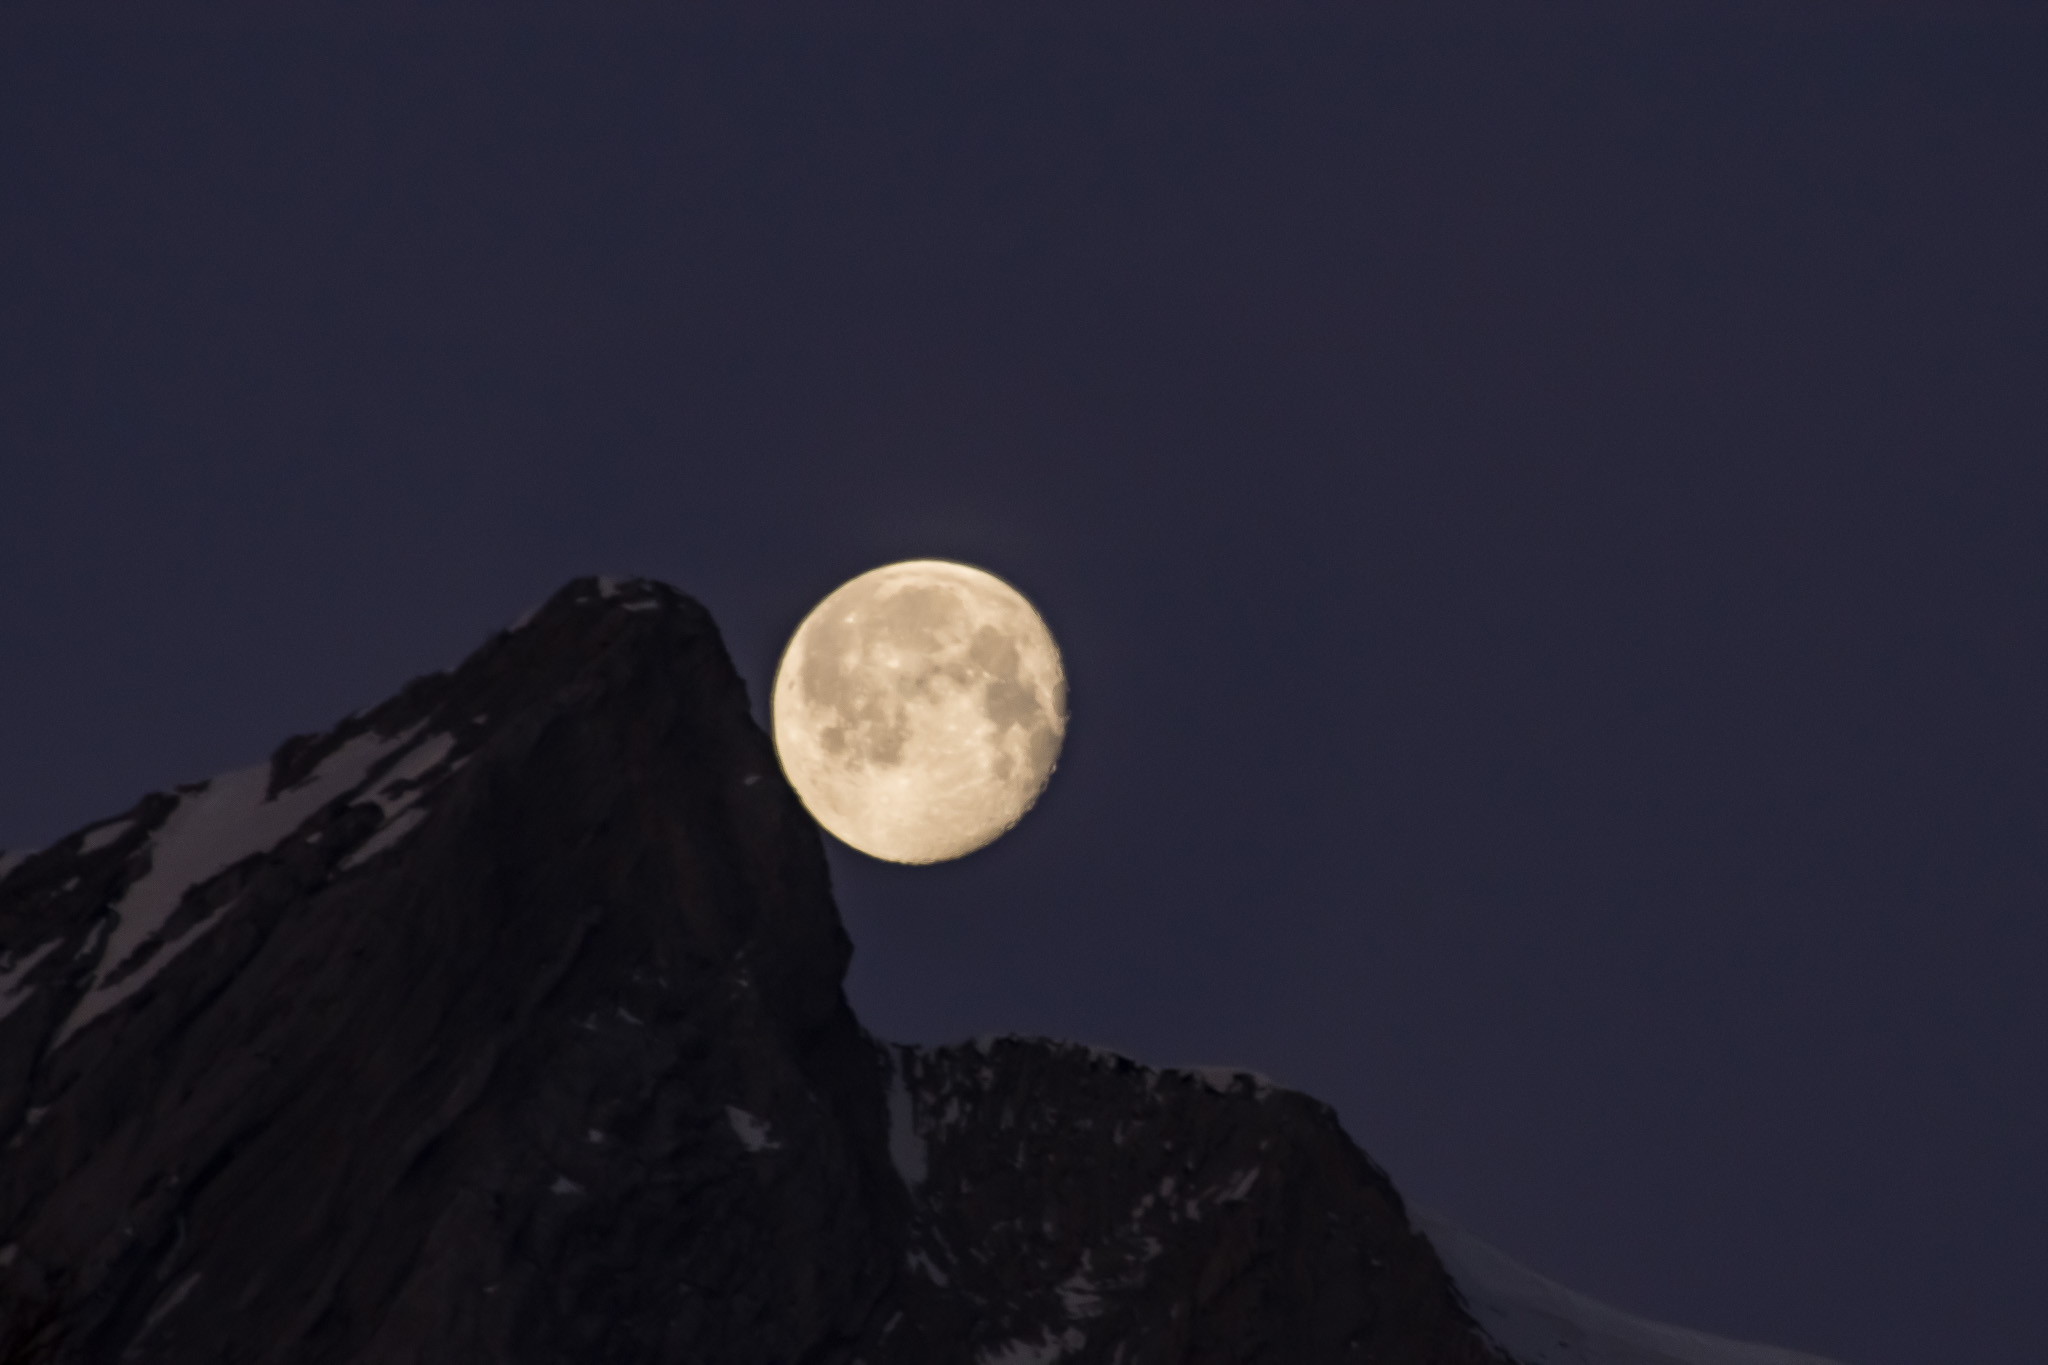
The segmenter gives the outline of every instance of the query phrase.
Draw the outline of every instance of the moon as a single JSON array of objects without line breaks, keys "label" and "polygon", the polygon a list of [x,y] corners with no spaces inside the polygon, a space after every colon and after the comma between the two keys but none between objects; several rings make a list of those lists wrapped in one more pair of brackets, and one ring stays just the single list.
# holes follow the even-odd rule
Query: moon
[{"label": "moon", "polygon": [[961,857],[990,843],[1015,825],[1037,800],[1055,767],[1066,729],[1066,685],[1060,654],[1041,616],[1018,590],[989,572],[949,560],[914,560],[885,565],[850,580],[821,601],[798,626],[782,656],[772,692],[772,734],[784,773],[810,812],[832,834],[860,851],[889,862],[927,864]]}]

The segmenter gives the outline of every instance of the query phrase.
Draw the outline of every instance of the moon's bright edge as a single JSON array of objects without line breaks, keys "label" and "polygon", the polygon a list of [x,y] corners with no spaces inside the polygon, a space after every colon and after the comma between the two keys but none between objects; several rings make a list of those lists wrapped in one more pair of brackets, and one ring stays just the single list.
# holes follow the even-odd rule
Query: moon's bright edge
[{"label": "moon's bright edge", "polygon": [[773,733],[780,761],[792,786],[820,824],[849,845],[879,859],[914,864],[955,859],[986,845],[1012,827],[1035,803],[1055,767],[1066,728],[1066,684],[1059,651],[1038,612],[1013,586],[979,568],[947,561],[919,560],[892,564],[859,575],[830,594],[801,622],[782,656],[772,693]]}]

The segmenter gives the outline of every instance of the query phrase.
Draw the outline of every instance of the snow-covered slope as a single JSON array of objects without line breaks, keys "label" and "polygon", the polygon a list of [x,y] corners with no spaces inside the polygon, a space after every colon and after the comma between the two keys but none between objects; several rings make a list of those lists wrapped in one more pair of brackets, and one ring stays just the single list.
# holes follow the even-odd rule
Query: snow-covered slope
[{"label": "snow-covered slope", "polygon": [[1498,1344],[1527,1365],[1837,1365],[1825,1358],[1773,1346],[1741,1342],[1638,1318],[1571,1290],[1532,1271],[1436,1213],[1410,1204],[1409,1211],[1415,1226],[1431,1240],[1477,1321]]}]

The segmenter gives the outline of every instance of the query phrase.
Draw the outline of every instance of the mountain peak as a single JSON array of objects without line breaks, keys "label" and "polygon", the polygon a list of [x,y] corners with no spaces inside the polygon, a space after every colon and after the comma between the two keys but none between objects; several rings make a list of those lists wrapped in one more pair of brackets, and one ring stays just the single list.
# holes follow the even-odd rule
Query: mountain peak
[{"label": "mountain peak", "polygon": [[[704,1218],[706,1191],[682,1180],[726,1105],[799,1114],[823,1190],[801,1213],[829,1230],[860,1208],[874,1222],[902,1197],[881,1153],[878,1061],[839,992],[850,948],[832,907],[819,837],[779,774],[707,612],[671,588],[588,579],[568,584],[518,629],[498,633],[455,670],[421,679],[324,733],[287,740],[268,763],[146,798],[120,819],[71,836],[16,867],[0,885],[0,1108],[12,1133],[0,1175],[1,1252],[15,1276],[69,1285],[87,1359],[145,1348],[152,1359],[444,1358],[451,1331],[502,1355],[530,1334],[566,1347],[600,1317],[595,1300],[543,1311],[568,1290],[542,1246],[604,1224],[607,1236],[669,1241]],[[849,1244],[825,1266],[765,1266],[759,1290],[793,1305],[764,1335],[794,1342],[820,1329],[796,1303],[875,1296],[886,1278]],[[680,1268],[658,1258],[605,1275],[600,1295],[672,1293]],[[726,1191],[737,1222],[790,1213]]]},{"label": "mountain peak", "polygon": [[153,795],[0,872],[0,1288],[16,1301],[55,1299],[77,1362],[685,1362],[731,1365],[1088,1365],[1247,1361],[1482,1365],[1507,1359],[1479,1329],[1392,1185],[1319,1103],[1242,1072],[1158,1072],[1096,1049],[1025,1038],[916,1049],[876,1043],[859,1027],[841,989],[851,949],[832,902],[820,834],[785,782],[707,611],[660,583],[579,578],[448,672],[421,678],[325,732],[288,739],[267,762]]}]

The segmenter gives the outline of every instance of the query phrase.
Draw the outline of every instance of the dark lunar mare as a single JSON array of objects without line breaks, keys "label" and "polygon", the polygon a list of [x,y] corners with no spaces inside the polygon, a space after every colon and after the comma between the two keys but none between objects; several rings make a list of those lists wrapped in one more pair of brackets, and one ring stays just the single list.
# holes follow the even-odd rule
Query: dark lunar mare
[{"label": "dark lunar mare", "polygon": [[[410,738],[283,840],[197,884],[135,961],[176,950],[148,985],[55,1047],[60,1028],[101,967],[114,905],[143,874],[179,793],[145,796],[112,841],[65,838],[0,879],[0,1009],[0,1276],[16,1301],[54,1295],[66,1305],[68,1356],[80,1362],[773,1362],[777,1363],[1495,1361],[1387,1180],[1315,1101],[1236,1078],[1157,1072],[1067,1044],[1014,1040],[937,1050],[890,1049],[865,1035],[840,989],[851,948],[833,906],[818,831],[785,784],[708,613],[665,585],[580,579],[451,672],[427,677],[324,734],[288,740],[271,759],[271,792],[286,792],[364,735]],[[386,848],[393,824],[372,797],[415,804],[419,826]],[[438,760],[395,783],[409,754]]]}]

